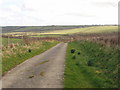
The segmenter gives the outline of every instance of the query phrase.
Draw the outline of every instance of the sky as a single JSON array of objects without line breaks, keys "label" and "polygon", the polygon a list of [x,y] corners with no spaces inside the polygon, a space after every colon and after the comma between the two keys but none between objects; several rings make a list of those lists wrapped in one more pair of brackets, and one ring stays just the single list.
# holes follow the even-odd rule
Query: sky
[{"label": "sky", "polygon": [[34,26],[53,25],[85,25],[102,24],[117,24],[118,22],[118,4],[119,0],[0,0],[0,26]]}]

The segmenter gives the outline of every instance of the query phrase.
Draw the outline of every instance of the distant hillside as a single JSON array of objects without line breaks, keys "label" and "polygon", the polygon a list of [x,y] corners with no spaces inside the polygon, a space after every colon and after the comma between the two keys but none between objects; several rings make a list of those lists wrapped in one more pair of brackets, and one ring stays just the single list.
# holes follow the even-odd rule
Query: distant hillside
[{"label": "distant hillside", "polygon": [[23,25],[23,27],[21,26],[5,26],[7,27],[2,27],[2,33],[14,32],[14,30],[25,28]]},{"label": "distant hillside", "polygon": [[53,30],[59,30],[70,29],[79,28],[88,27],[91,25],[82,25],[74,26],[76,25],[70,26],[57,26],[51,25],[53,26],[10,26],[2,27],[2,33],[6,33],[15,32],[43,32]]},{"label": "distant hillside", "polygon": [[50,34],[48,35],[52,34],[54,35],[57,34],[79,34],[79,33],[84,34],[88,34],[92,33],[90,34],[95,33],[107,33],[114,32],[118,32],[118,26],[90,26],[92,27],[80,28],[71,29],[61,30],[53,30],[48,32],[42,33],[40,34]]}]

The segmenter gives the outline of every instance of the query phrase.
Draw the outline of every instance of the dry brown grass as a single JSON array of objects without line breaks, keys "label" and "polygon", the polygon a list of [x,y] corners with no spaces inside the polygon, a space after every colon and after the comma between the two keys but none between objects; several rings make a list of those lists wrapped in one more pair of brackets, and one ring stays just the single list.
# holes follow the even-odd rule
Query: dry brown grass
[{"label": "dry brown grass", "polygon": [[28,52],[28,49],[34,50],[39,48],[41,46],[42,48],[42,42],[39,41],[35,39],[31,38],[26,38],[28,39],[24,39],[24,43],[22,44],[16,43],[15,45],[14,43],[10,44],[9,44],[5,46],[2,45],[2,53],[3,53],[2,57],[5,58],[9,58],[9,57],[17,55],[19,52],[19,54]]},{"label": "dry brown grass", "polygon": [[119,33],[115,32],[117,33],[113,32],[115,33],[108,33],[94,34],[78,34],[70,35],[69,38],[71,38],[67,41],[71,42],[77,40],[83,40],[90,41],[102,44],[103,45],[107,45],[105,46],[119,48],[120,50],[119,44],[120,40],[118,39]]}]

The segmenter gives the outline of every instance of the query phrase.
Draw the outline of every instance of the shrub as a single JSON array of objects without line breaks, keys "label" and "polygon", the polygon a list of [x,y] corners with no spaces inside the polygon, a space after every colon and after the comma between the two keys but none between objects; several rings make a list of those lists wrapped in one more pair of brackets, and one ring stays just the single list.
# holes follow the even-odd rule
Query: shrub
[{"label": "shrub", "polygon": [[33,50],[29,49],[28,52],[31,52]]},{"label": "shrub", "polygon": [[80,55],[80,52],[78,52],[78,55]]},{"label": "shrub", "polygon": [[71,49],[71,53],[75,53],[75,49]]}]

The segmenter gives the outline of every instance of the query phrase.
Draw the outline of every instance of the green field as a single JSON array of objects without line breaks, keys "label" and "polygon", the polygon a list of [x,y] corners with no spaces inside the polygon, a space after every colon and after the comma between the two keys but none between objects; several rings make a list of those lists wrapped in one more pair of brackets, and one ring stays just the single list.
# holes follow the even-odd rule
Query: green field
[{"label": "green field", "polygon": [[62,30],[58,30],[57,32],[57,30],[44,33],[40,33],[43,34],[68,34],[81,33],[104,33],[108,32],[106,33],[111,32],[117,32],[118,30],[118,26],[94,26],[94,27],[80,28],[74,29]]},{"label": "green field", "polygon": [[15,44],[18,43],[23,43],[23,40],[22,39],[10,38],[2,38],[2,45],[5,45],[13,43]]},{"label": "green field", "polygon": [[[118,82],[118,52],[119,50],[112,48],[103,46],[92,42],[84,41],[76,41],[68,44],[67,52],[66,57],[65,67],[64,80],[64,87],[67,88],[117,88]],[[71,53],[71,49],[75,49],[76,50],[75,53]],[[80,52],[80,55],[78,55],[78,52]]]}]

